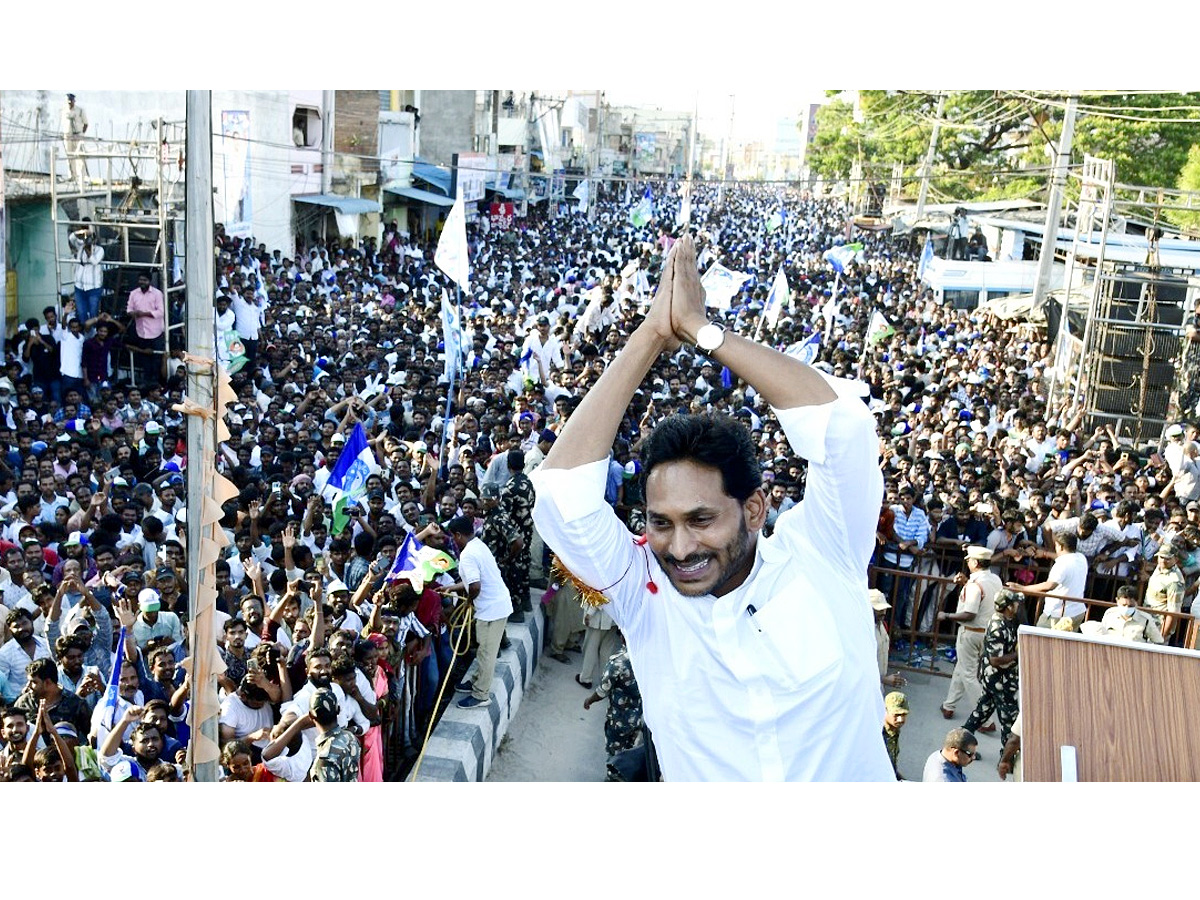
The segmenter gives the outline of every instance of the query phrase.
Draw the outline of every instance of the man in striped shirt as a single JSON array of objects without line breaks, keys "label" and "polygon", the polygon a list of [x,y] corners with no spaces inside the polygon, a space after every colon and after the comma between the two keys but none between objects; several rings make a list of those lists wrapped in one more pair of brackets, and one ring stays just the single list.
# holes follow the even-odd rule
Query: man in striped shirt
[{"label": "man in striped shirt", "polygon": [[[929,521],[924,511],[915,505],[915,490],[907,484],[898,491],[899,503],[891,508],[895,516],[893,531],[896,540],[885,544],[882,558],[884,567],[911,571],[914,567],[916,554],[923,550],[929,535]],[[906,623],[912,583],[912,579],[900,577],[893,601],[896,622]],[[881,572],[878,586],[891,600],[893,576]]]}]

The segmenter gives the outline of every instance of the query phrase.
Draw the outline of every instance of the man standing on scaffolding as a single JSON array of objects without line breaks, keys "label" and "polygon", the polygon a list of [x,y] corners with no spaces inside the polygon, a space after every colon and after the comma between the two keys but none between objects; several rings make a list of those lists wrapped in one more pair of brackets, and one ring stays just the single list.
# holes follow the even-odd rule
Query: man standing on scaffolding
[{"label": "man standing on scaffolding", "polygon": [[67,101],[62,114],[62,133],[71,177],[78,186],[79,190],[83,190],[87,173],[85,160],[80,153],[84,137],[88,127],[88,120],[83,108],[77,105],[75,95],[69,92],[66,96]]},{"label": "man standing on scaffolding", "polygon": [[126,343],[134,348],[140,382],[145,385],[160,384],[162,379],[162,353],[165,347],[165,304],[162,292],[151,285],[149,275],[144,272],[139,274],[137,287],[130,292],[126,310],[134,321],[133,333],[126,333]]}]

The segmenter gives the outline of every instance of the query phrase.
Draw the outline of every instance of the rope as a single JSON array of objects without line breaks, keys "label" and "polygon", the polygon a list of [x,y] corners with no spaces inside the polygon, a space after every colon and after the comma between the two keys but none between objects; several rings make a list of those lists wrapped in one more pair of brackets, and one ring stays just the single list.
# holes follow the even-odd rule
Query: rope
[{"label": "rope", "polygon": [[464,652],[466,648],[464,644],[469,643],[470,628],[473,621],[473,603],[467,602],[455,607],[447,618],[448,628],[461,628],[454,644],[451,663],[444,678],[433,707],[418,757],[411,773],[410,780],[416,781],[428,745],[428,741],[441,708],[441,704],[446,688],[450,682],[455,662]]}]

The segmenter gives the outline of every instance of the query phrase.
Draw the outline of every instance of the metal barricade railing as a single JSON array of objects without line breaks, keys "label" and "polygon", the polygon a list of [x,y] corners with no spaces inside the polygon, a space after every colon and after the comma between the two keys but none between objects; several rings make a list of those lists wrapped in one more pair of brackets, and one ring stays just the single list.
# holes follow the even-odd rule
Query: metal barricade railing
[{"label": "metal barricade railing", "polygon": [[[957,576],[961,570],[961,553],[956,563],[952,554],[938,555],[938,570],[954,574],[936,574],[923,570],[922,559],[929,561],[930,554],[918,558],[914,570],[874,565],[869,567],[869,583],[884,593],[891,607],[885,619],[892,644],[892,665],[897,668],[951,677],[954,661],[945,651],[954,647],[957,635],[957,624],[953,622],[938,623],[936,613],[940,611],[954,612],[959,587]],[[1047,600],[1084,603],[1087,608],[1086,620],[1098,620],[1114,602],[1086,597],[1080,598],[1018,591],[1026,596],[1021,624],[1035,624],[1040,619]],[[1200,639],[1200,628],[1196,615],[1180,612],[1169,614],[1179,620],[1171,645],[1195,650]],[[1093,574],[1088,585],[1113,581],[1137,586],[1139,603],[1144,599],[1145,585],[1137,579]],[[1008,567],[1002,565],[1001,579],[1009,582]],[[1046,566],[1039,566],[1038,580],[1044,580]],[[1160,611],[1138,606],[1151,614],[1162,615]],[[939,666],[939,650],[943,665]]]}]

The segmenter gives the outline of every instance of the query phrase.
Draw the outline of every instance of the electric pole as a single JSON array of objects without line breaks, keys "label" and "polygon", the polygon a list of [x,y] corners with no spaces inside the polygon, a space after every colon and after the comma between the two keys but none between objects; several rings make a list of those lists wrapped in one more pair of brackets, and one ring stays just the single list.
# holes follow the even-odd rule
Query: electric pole
[{"label": "electric pole", "polygon": [[[201,565],[201,557],[212,543],[213,525],[204,524],[205,502],[213,491],[204,474],[211,470],[216,448],[216,417],[186,416],[188,448],[186,522],[188,557],[188,603],[191,670],[190,726],[193,734],[208,740],[193,739],[190,750],[194,779],[201,782],[217,782],[219,775],[217,754],[219,708],[215,676],[205,659],[216,646],[214,623],[216,592],[213,564]],[[192,362],[187,363],[186,399],[215,412],[216,369],[214,303],[214,277],[211,91],[186,91],[186,230],[187,346],[190,356],[215,360],[207,371]],[[194,756],[202,746],[208,749],[199,760]],[[202,710],[211,711],[204,719],[196,720]]]},{"label": "electric pole", "polygon": [[1045,304],[1055,252],[1065,185],[1071,152],[1078,97],[1070,96],[1067,101],[1062,130],[1055,158],[1038,270],[1033,299],[1033,309],[1038,310]]},{"label": "electric pole", "polygon": [[930,176],[937,145],[945,104],[945,93],[940,93],[938,101],[934,124],[927,153],[922,167],[920,187],[916,210],[915,218],[918,222],[922,219],[927,198]]}]

